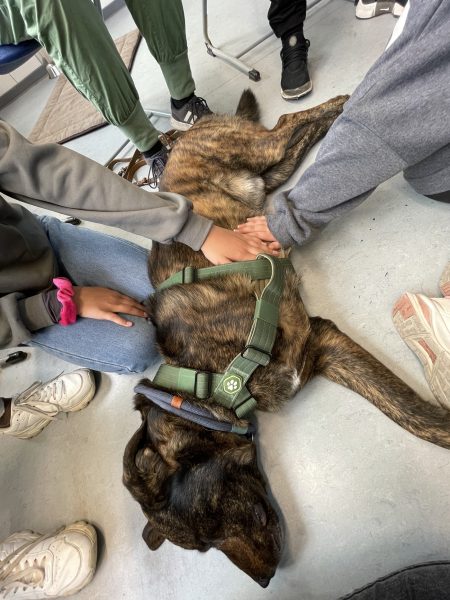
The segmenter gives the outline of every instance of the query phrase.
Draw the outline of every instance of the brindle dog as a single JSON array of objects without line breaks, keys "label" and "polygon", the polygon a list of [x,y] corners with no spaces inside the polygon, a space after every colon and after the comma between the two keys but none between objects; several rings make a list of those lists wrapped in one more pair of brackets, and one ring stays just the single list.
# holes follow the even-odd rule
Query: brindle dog
[{"label": "brindle dog", "polygon": [[[214,547],[224,552],[234,563],[262,586],[267,586],[278,565],[282,548],[282,534],[277,515],[270,502],[263,477],[258,468],[255,446],[252,441],[234,434],[212,431],[163,411],[144,396],[138,394],[135,406],[142,414],[142,425],[129,442],[124,455],[124,483],[141,506],[148,521],[143,534],[150,549],[155,550],[167,539],[182,547],[204,551]],[[244,92],[235,116],[208,116],[203,118],[176,143],[165,169],[161,189],[182,194],[192,200],[195,211],[228,228],[234,228],[249,216],[261,213],[267,193],[285,181],[311,146],[323,136],[342,109],[346,97],[338,97],[310,110],[283,115],[271,131],[259,124],[257,104],[251,92]],[[416,393],[367,352],[343,333],[331,321],[308,317],[299,293],[299,281],[295,273],[287,273],[280,309],[278,332],[269,366],[257,368],[250,380],[249,389],[260,410],[276,411],[316,375],[322,375],[361,394],[402,427],[415,435],[446,448],[450,447],[450,413],[424,402]],[[156,329],[160,350],[169,364],[220,373],[244,347],[252,322],[255,305],[255,284],[246,276],[240,274],[176,286],[155,293],[150,300],[151,317]],[[150,259],[150,272],[155,286],[187,265],[202,267],[208,264],[202,254],[176,243],[169,246],[154,244]],[[207,408],[219,419],[241,424],[232,411],[185,394],[186,399]]]}]

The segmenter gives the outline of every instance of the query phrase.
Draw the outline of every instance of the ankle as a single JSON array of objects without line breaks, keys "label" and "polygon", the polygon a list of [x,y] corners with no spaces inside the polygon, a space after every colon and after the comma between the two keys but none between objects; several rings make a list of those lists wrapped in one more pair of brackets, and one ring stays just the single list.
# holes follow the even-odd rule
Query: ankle
[{"label": "ankle", "polygon": [[286,33],[281,37],[282,44],[291,44],[291,39],[293,36],[296,38],[297,42],[304,42],[306,41],[304,36],[303,27],[302,25],[300,28],[297,28]]},{"label": "ankle", "polygon": [[181,99],[175,99],[171,97],[170,102],[171,100],[171,106],[176,109],[180,109],[181,108],[190,100],[194,97],[194,91],[193,93],[186,97]]},{"label": "ankle", "polygon": [[0,400],[2,400],[4,407],[4,412],[2,416],[0,418],[0,428],[5,428],[10,426],[11,420],[11,415],[12,399],[10,398],[0,398]]},{"label": "ankle", "polygon": [[147,150],[142,152],[143,157],[146,159],[150,158],[153,156],[163,148],[162,144],[160,140],[158,140],[154,146]]}]

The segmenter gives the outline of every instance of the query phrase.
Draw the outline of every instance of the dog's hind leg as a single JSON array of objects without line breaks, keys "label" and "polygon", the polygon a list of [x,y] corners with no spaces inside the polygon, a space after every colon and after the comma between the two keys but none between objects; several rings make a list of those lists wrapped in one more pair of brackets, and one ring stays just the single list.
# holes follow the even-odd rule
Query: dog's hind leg
[{"label": "dog's hind leg", "polygon": [[265,183],[265,192],[269,193],[284,183],[292,174],[296,168],[315,143],[321,139],[327,132],[334,121],[334,117],[327,119],[320,119],[308,125],[301,127],[296,133],[297,142],[289,147],[281,161],[262,174],[262,177]]}]

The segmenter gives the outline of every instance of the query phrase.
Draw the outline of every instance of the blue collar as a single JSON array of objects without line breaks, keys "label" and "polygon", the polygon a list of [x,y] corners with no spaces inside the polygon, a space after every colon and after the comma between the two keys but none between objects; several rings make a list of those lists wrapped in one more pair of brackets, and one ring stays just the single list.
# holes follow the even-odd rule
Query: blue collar
[{"label": "blue collar", "polygon": [[141,394],[165,411],[205,427],[212,430],[234,433],[240,435],[248,437],[252,437],[256,430],[255,425],[249,422],[247,426],[241,427],[231,423],[218,420],[208,410],[193,404],[179,397],[169,393],[149,387],[143,383],[139,383],[134,389],[134,392]]}]

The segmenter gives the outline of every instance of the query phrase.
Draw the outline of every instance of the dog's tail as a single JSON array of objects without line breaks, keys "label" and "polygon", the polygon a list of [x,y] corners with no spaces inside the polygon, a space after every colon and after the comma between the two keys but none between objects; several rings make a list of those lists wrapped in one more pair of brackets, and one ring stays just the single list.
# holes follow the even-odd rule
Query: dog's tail
[{"label": "dog's tail", "polygon": [[259,105],[253,93],[250,89],[246,89],[242,94],[236,111],[236,115],[253,122],[258,122],[260,118],[260,112]]},{"label": "dog's tail", "polygon": [[367,399],[396,423],[418,437],[450,450],[450,412],[428,403],[418,396],[415,392],[374,357],[337,328],[332,322],[314,317],[311,321],[312,329],[312,341],[315,356],[313,369],[311,375],[321,374],[333,381],[351,389]]}]

